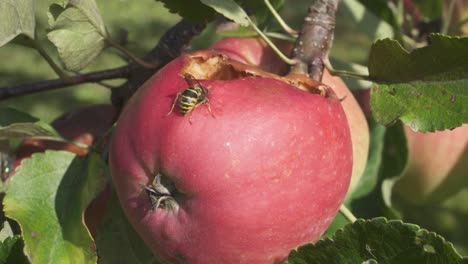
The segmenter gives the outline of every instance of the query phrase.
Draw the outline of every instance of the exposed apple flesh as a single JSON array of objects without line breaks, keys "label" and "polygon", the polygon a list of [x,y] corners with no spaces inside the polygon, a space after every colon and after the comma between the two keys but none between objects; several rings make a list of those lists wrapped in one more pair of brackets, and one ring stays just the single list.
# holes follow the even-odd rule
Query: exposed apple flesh
[{"label": "exposed apple flesh", "polygon": [[[350,90],[346,85],[341,78],[330,75],[329,71],[325,69],[322,82],[333,89],[338,98],[343,98],[342,103],[343,108],[347,117],[350,129],[353,147],[353,169],[349,192],[350,196],[359,182],[365,169],[367,162],[369,147],[369,130],[366,118],[357,101]],[[213,44],[212,49],[223,53],[233,59],[243,63],[252,65],[259,66],[262,70],[280,75],[286,74],[288,69],[287,64],[283,62],[280,58],[264,41],[257,37],[243,38],[227,37]],[[292,45],[284,41],[276,41],[275,43],[285,54],[289,54],[292,49]]]},{"label": "exposed apple flesh", "polygon": [[[163,263],[257,263],[281,263],[291,250],[303,244],[317,240],[333,219],[347,191],[352,168],[352,148],[347,121],[339,100],[332,92],[321,87],[310,87],[317,95],[296,88],[284,80],[232,61],[223,56],[206,51],[180,57],[167,65],[143,85],[131,99],[122,112],[111,142],[110,167],[118,195],[127,217],[136,230]],[[187,88],[187,82],[181,77],[188,73],[192,75],[209,90],[209,101],[214,117],[209,113],[207,105],[200,105],[187,115],[183,115],[178,111],[168,114],[177,94]],[[159,187],[168,189],[171,198],[153,210],[147,192],[142,186],[151,184],[158,174],[163,182]]]}]

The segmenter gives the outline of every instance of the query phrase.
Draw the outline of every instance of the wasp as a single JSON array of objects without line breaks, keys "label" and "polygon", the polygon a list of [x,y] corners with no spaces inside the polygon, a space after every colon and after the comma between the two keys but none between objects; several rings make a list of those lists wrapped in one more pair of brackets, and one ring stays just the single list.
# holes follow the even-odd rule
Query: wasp
[{"label": "wasp", "polygon": [[[166,115],[170,115],[173,111],[176,105],[181,113],[184,115],[189,114],[189,122],[191,122],[191,112],[197,107],[203,104],[206,104],[211,115],[214,117],[209,103],[208,94],[208,89],[200,83],[200,81],[194,78],[192,75],[186,74],[184,77],[189,87],[181,92],[177,93],[176,97],[174,101],[168,114]],[[197,84],[193,84],[193,80],[197,80]]]}]

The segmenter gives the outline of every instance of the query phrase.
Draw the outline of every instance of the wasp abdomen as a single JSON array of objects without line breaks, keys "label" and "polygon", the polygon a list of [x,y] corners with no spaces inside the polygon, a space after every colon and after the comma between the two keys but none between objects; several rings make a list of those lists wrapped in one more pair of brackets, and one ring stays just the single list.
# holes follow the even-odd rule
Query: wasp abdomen
[{"label": "wasp abdomen", "polygon": [[[178,93],[174,101],[168,114],[167,115],[171,114],[175,106],[176,106],[183,115],[190,113],[197,107],[202,104],[206,104],[210,113],[214,117],[209,104],[208,93],[208,89],[201,84],[200,82],[190,75],[186,75],[184,78],[188,84],[189,87]],[[198,84],[193,84],[191,80],[196,80]],[[189,116],[189,123],[190,121],[191,116]]]},{"label": "wasp abdomen", "polygon": [[180,110],[184,115],[205,99],[205,96],[201,90],[201,89],[192,88],[188,88],[181,93],[178,102],[178,106]]}]

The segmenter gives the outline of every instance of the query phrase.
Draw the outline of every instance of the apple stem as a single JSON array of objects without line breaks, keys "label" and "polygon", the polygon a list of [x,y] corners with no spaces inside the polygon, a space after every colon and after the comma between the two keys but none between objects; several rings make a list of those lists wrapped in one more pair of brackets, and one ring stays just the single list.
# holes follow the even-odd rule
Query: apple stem
[{"label": "apple stem", "polygon": [[330,74],[335,76],[336,75],[343,77],[348,77],[363,80],[371,81],[371,79],[369,75],[362,74],[355,72],[346,71],[342,70],[335,70],[328,61],[323,63],[325,64],[324,65],[330,73]]},{"label": "apple stem", "polygon": [[277,12],[270,2],[269,0],[264,0],[265,4],[277,21],[283,29],[284,31],[293,36],[297,36],[298,34],[298,32],[293,29],[287,25],[287,24]]},{"label": "apple stem", "polygon": [[344,204],[340,206],[339,212],[351,223],[355,222],[357,219],[351,211],[350,211]]},{"label": "apple stem", "polygon": [[149,69],[154,69],[158,67],[158,65],[147,62],[139,58],[132,53],[121,45],[110,38],[109,38],[105,40],[107,41],[107,43],[112,47],[118,50],[124,54],[126,56],[136,63],[140,65],[144,68]]},{"label": "apple stem", "polygon": [[291,59],[281,52],[276,45],[272,43],[270,39],[261,31],[249,17],[247,17],[247,21],[248,20],[250,25],[260,36],[269,46],[284,62],[290,65],[293,65],[297,63],[297,61],[293,59]]},{"label": "apple stem", "polygon": [[42,57],[46,60],[49,65],[60,78],[65,80],[68,78],[67,74],[62,71],[62,70],[47,53],[44,49],[37,41],[38,40],[31,40],[33,46]]},{"label": "apple stem", "polygon": [[309,78],[317,81],[321,81],[324,69],[324,61],[328,61],[328,54],[333,42],[335,25],[335,15],[338,4],[338,0],[318,0],[309,7],[308,15],[306,16],[293,50],[293,58],[300,62],[291,67],[290,74],[305,74],[309,76]]}]

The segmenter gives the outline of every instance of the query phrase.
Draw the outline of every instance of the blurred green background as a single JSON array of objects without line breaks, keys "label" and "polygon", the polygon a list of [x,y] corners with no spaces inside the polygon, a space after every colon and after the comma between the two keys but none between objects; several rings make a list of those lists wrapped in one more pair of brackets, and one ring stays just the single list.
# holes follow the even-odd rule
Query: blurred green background
[{"label": "blurred green background", "polygon": [[[129,0],[120,0],[116,1],[97,1],[107,27],[113,38],[118,40],[124,31],[128,33],[126,48],[141,57],[157,44],[159,38],[164,32],[180,20],[179,16],[168,12],[161,3],[154,0],[141,0],[137,2]],[[109,103],[110,90],[97,84],[84,84],[52,91],[29,95],[0,102],[0,107],[7,106],[22,110],[46,121],[51,121],[62,113],[86,104]],[[51,68],[35,50],[10,43],[0,48],[0,87],[57,78]],[[372,41],[365,32],[353,29],[363,29],[350,19],[348,11],[341,7],[338,13],[336,35],[332,55],[346,61],[365,63],[368,49]],[[42,0],[36,1],[37,31],[37,37],[48,53],[59,64],[56,48],[47,39],[47,13],[49,5],[60,1]],[[106,49],[92,65],[83,71],[82,73],[118,67],[127,63],[114,49]],[[296,28],[300,26],[307,11],[306,6],[311,2],[302,0],[292,5],[286,4],[282,10],[282,14],[289,23]],[[220,37],[216,35],[213,27],[209,27],[202,35],[196,38],[192,45],[192,49],[200,49],[208,47]],[[114,86],[120,84],[123,80],[106,81],[106,83]],[[305,8],[296,8],[303,5]]]}]

